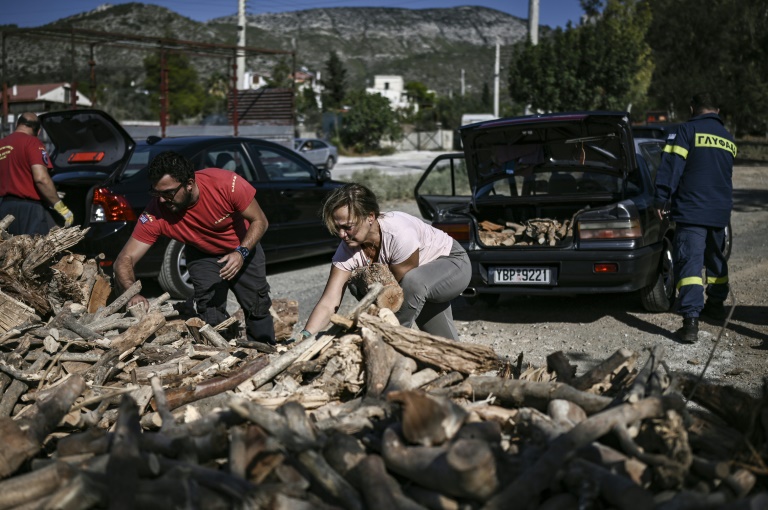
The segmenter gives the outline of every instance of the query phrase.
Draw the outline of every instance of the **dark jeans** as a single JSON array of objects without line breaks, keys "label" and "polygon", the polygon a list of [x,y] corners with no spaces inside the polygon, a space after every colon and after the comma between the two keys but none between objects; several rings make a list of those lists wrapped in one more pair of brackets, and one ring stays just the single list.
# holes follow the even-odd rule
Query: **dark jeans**
[{"label": "dark jeans", "polygon": [[272,303],[269,294],[270,289],[266,279],[265,258],[261,245],[257,244],[246,259],[243,266],[237,276],[231,280],[223,280],[219,274],[222,265],[216,261],[222,257],[204,253],[189,245],[186,246],[187,265],[194,290],[194,302],[198,314],[205,322],[214,326],[229,317],[226,309],[228,290],[232,290],[245,315],[247,336],[248,340],[275,344],[274,322],[269,312]]},{"label": "dark jeans", "polygon": [[7,230],[11,235],[35,234],[46,235],[56,224],[53,217],[49,211],[42,203],[38,201],[11,196],[0,197],[0,220],[9,214],[15,217],[14,221],[11,223]]}]

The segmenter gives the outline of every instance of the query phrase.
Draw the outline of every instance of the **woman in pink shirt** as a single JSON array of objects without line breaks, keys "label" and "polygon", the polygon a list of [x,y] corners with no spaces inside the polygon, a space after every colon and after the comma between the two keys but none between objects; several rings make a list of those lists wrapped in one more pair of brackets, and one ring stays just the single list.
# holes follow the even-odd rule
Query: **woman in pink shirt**
[{"label": "woman in pink shirt", "polygon": [[352,272],[356,268],[376,262],[386,264],[404,291],[404,303],[396,314],[402,326],[410,327],[415,322],[422,331],[447,338],[458,340],[458,333],[453,322],[450,302],[466,289],[471,277],[471,264],[465,250],[454,240],[442,231],[432,227],[420,219],[402,212],[381,212],[374,193],[363,185],[351,183],[332,191],[325,200],[322,213],[328,230],[342,240],[333,258],[330,274],[322,295],[310,315],[302,335],[309,336],[316,333],[326,326],[331,316],[339,307]]}]

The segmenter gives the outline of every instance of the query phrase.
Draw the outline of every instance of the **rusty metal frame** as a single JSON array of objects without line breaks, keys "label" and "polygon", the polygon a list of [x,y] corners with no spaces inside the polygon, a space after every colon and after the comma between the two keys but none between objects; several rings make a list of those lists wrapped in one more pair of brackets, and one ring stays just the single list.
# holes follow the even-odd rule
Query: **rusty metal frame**
[{"label": "rusty metal frame", "polygon": [[[76,97],[77,83],[76,79],[75,46],[79,44],[89,45],[90,49],[88,62],[91,82],[95,91],[96,71],[96,62],[94,56],[94,47],[98,45],[144,51],[160,51],[163,63],[165,53],[180,53],[209,58],[222,57],[231,58],[239,50],[244,52],[246,56],[258,54],[277,55],[292,55],[293,71],[295,77],[295,51],[270,49],[214,43],[209,43],[160,37],[104,32],[89,29],[67,28],[35,28],[26,29],[2,31],[2,65],[0,69],[0,82],[3,88],[2,115],[0,122],[0,132],[6,132],[6,127],[8,112],[6,56],[6,37],[31,37],[39,39],[67,40],[71,46],[71,57],[70,61],[72,78],[71,92],[73,107],[76,107]],[[167,84],[167,69],[161,64],[161,121],[162,135],[165,136],[168,102],[167,91],[163,91],[163,83]],[[237,61],[233,58],[231,91],[233,92],[234,111],[233,124],[235,137],[238,132],[237,101]]]}]

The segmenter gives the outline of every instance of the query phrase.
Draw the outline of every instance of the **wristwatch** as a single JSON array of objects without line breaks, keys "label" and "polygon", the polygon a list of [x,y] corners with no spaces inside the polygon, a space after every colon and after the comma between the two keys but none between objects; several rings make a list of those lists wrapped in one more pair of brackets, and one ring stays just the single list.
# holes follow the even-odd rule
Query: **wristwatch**
[{"label": "wristwatch", "polygon": [[248,248],[242,246],[238,246],[236,249],[241,255],[244,258],[242,259],[246,259],[248,257],[249,253],[249,249],[246,249]]}]

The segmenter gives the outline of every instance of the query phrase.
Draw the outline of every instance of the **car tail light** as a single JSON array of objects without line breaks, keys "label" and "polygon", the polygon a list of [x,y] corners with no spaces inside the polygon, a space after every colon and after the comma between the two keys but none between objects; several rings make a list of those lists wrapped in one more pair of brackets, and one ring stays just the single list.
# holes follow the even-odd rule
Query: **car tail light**
[{"label": "car tail light", "polygon": [[452,238],[460,242],[469,242],[470,238],[470,223],[433,223],[432,226],[447,233]]},{"label": "car tail light", "polygon": [[133,209],[123,195],[116,194],[107,188],[97,188],[93,194],[93,202],[91,208],[91,222],[137,221],[137,216]]},{"label": "car tail light", "polygon": [[597,239],[633,239],[642,237],[642,228],[638,219],[630,220],[598,221],[578,221],[578,229],[579,235],[582,240]]},{"label": "car tail light", "polygon": [[618,273],[618,263],[594,263],[594,273]]}]

